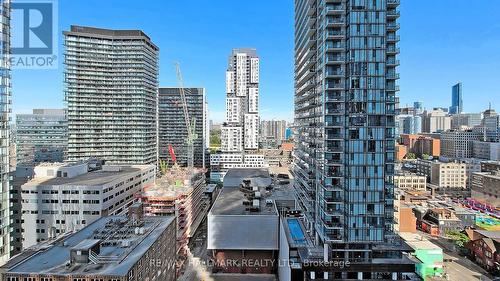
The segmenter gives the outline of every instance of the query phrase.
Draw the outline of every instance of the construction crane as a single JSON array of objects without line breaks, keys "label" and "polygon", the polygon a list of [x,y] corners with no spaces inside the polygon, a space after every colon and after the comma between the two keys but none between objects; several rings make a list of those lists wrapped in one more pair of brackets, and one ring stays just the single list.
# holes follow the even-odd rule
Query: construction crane
[{"label": "construction crane", "polygon": [[187,137],[186,141],[187,147],[187,165],[188,169],[192,171],[194,164],[194,142],[198,137],[195,130],[196,128],[196,118],[194,117],[191,119],[188,111],[186,98],[184,90],[184,85],[180,65],[177,61],[175,64],[176,69],[176,73],[179,86],[179,89],[184,116],[187,133]]}]

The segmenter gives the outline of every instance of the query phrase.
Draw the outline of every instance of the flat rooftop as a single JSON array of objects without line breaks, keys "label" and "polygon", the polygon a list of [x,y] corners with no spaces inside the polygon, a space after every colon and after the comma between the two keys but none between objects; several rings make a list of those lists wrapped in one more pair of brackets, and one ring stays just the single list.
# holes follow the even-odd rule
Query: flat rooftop
[{"label": "flat rooftop", "polygon": [[[64,275],[96,275],[125,276],[134,265],[146,252],[175,219],[174,217],[144,217],[143,222],[144,233],[135,233],[137,226],[132,224],[126,216],[109,216],[100,219],[79,231],[44,248],[34,251],[32,255],[21,261],[7,265],[7,273],[26,274],[43,274],[59,276]],[[95,244],[100,242],[100,255],[106,256],[107,261],[98,264],[86,263],[74,263],[67,266],[70,261],[70,253],[72,249],[84,248]]]},{"label": "flat rooftop", "polygon": [[406,232],[402,232],[398,234],[407,244],[415,250],[441,250],[442,252],[442,248],[433,243],[426,238],[418,234]]},{"label": "flat rooftop", "polygon": [[244,179],[250,179],[253,186],[265,187],[271,184],[272,180],[269,173],[269,170],[265,168],[236,168],[234,169],[229,169],[225,175],[223,181],[223,187],[238,188]]},{"label": "flat rooftop", "polygon": [[[215,202],[214,205],[210,211],[210,215],[277,215],[277,210],[276,210],[274,202],[271,204],[266,204],[265,199],[270,197],[264,193],[261,198],[255,200],[259,200],[259,211],[252,212],[247,210],[252,205],[244,205],[243,203],[246,199],[252,204],[253,200],[249,200],[245,197],[245,193],[238,188],[223,188],[220,193]],[[259,189],[259,192],[265,192],[265,189]]]},{"label": "flat rooftop", "polygon": [[56,177],[52,178],[44,177],[36,177],[24,184],[23,187],[30,187],[40,185],[48,186],[53,185],[67,185],[90,186],[97,186],[105,184],[122,178],[128,174],[137,172],[154,166],[150,165],[133,165],[129,166],[119,166],[122,168],[118,171],[106,171],[102,170],[92,171],[71,178],[63,177]]},{"label": "flat rooftop", "polygon": [[125,29],[121,30],[115,29],[108,29],[100,28],[85,26],[71,25],[70,31],[63,31],[63,35],[83,36],[88,37],[98,37],[124,39],[145,39],[149,43],[158,51],[158,47],[152,43],[150,37],[141,30],[129,30]]},{"label": "flat rooftop", "polygon": [[[289,185],[273,185],[268,169],[230,169],[224,178],[224,185],[210,212],[213,215],[277,215],[277,211],[274,200],[293,200],[293,188]],[[253,200],[259,200],[259,211],[249,211],[248,208],[252,207]],[[240,187],[244,180],[250,181],[249,190],[243,190]],[[252,196],[256,191],[260,193],[260,198],[253,198]],[[269,186],[274,186],[271,191],[265,189]],[[243,201],[248,201],[250,205],[244,205]]]}]

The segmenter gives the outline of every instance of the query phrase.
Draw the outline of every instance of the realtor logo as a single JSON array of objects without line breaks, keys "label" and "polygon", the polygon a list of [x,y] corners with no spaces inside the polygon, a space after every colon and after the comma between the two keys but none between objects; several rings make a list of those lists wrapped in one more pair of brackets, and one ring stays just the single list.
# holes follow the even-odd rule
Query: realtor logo
[{"label": "realtor logo", "polygon": [[12,68],[31,69],[48,69],[57,68],[57,26],[56,3],[54,0],[13,0],[11,4],[11,53],[12,55],[10,60]]}]

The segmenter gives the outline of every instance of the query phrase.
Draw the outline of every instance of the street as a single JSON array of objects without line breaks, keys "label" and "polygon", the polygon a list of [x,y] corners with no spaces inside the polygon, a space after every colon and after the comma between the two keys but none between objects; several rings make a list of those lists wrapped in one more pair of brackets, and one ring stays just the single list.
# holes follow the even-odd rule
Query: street
[{"label": "street", "polygon": [[430,241],[443,249],[444,269],[447,276],[446,279],[449,280],[457,280],[472,281],[483,280],[488,281],[493,279],[493,276],[485,270],[464,256],[460,256],[457,252],[456,246],[451,242],[444,238],[430,236],[429,234],[419,231],[418,233],[426,238]]}]

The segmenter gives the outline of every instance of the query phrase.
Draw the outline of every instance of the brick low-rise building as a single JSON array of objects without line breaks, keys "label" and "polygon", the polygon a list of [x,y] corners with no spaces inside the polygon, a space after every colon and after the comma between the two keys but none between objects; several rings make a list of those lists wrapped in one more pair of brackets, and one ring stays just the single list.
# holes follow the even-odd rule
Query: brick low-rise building
[{"label": "brick low-rise building", "polygon": [[470,236],[471,240],[465,246],[470,250],[472,258],[475,262],[492,273],[496,274],[500,274],[500,232],[496,231],[492,231],[474,230]]},{"label": "brick low-rise building", "polygon": [[423,135],[405,134],[401,134],[401,141],[402,145],[406,146],[407,151],[415,154],[420,157],[427,155],[435,157],[439,157],[441,154],[441,143],[440,139],[435,137],[432,135]]}]

